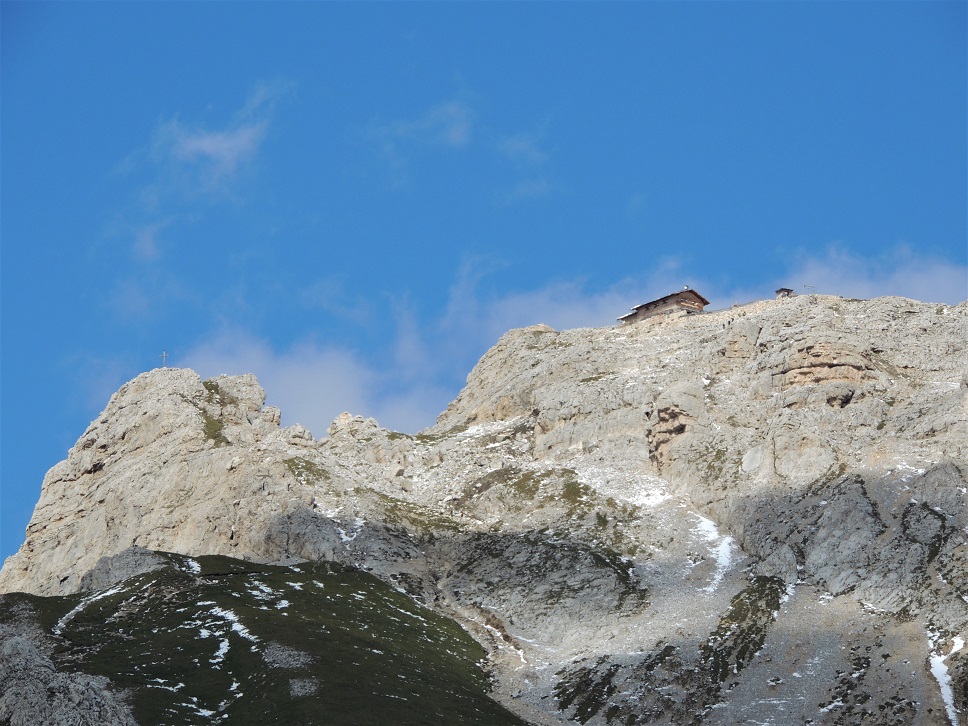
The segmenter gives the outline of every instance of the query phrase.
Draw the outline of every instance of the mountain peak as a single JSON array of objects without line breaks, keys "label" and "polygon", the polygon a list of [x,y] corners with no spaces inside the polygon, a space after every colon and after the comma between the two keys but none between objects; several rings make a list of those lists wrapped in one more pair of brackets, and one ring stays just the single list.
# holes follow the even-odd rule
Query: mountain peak
[{"label": "mountain peak", "polygon": [[[457,621],[486,648],[495,676],[495,698],[532,723],[589,722],[786,720],[887,718],[885,722],[926,722],[965,705],[966,658],[955,646],[966,637],[968,399],[968,303],[952,307],[896,298],[857,300],[809,295],[696,314],[674,312],[620,327],[556,331],[542,325],[507,332],[470,372],[466,386],[430,430],[414,435],[388,431],[371,419],[342,413],[320,441],[301,426],[283,428],[253,375],[202,380],[189,369],[156,369],[122,386],[62,462],[49,471],[23,547],[0,571],[0,590],[59,595],[100,587],[129,571],[109,558],[124,552],[146,566],[156,550],[188,556],[225,555],[257,563],[331,562],[368,571],[422,604]],[[947,690],[928,665],[941,662],[959,687]]]}]

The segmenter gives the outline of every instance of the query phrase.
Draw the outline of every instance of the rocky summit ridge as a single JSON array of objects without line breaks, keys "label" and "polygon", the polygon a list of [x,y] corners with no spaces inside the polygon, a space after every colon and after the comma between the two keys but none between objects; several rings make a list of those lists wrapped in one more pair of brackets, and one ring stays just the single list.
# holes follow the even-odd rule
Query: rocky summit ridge
[{"label": "rocky summit ridge", "polygon": [[859,300],[810,295],[694,315],[670,314],[622,327],[557,331],[542,325],[510,331],[474,367],[462,392],[429,430],[413,435],[386,430],[373,420],[343,413],[319,441],[303,426],[284,427],[253,375],[201,379],[192,370],[160,368],[122,386],[62,461],[48,472],[23,547],[0,570],[0,592],[55,596],[99,591],[159,566],[154,552],[225,556],[275,566],[324,561],[369,572],[428,608],[456,621],[486,649],[495,699],[529,723],[816,723],[959,724],[968,716],[968,404],[968,303],[950,307],[898,298]]}]

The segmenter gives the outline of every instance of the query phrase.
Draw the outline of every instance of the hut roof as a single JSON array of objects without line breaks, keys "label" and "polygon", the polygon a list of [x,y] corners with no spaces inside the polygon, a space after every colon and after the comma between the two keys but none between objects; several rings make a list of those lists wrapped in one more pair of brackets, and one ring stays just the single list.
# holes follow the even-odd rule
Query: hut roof
[{"label": "hut roof", "polygon": [[694,298],[701,306],[705,306],[711,303],[693,289],[687,289],[670,294],[649,302],[641,304],[632,308],[631,312],[617,319],[622,320],[635,316],[639,312],[645,309],[662,306],[665,303],[681,298],[685,296]]}]

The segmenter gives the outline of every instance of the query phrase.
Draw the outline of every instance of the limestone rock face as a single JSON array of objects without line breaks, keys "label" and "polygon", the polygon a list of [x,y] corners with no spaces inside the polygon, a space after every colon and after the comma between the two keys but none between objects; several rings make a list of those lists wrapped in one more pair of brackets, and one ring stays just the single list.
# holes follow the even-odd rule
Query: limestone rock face
[{"label": "limestone rock face", "polygon": [[41,631],[33,624],[36,613],[26,603],[17,603],[7,609],[5,624],[0,624],[0,722],[14,726],[34,726],[38,724],[100,726],[137,726],[122,696],[111,690],[107,678],[75,673],[58,672],[50,658],[52,636]]},{"label": "limestone rock face", "polygon": [[866,301],[804,295],[707,314],[659,316],[625,327],[561,331],[539,326],[508,332],[477,364],[460,394],[431,429],[413,436],[385,430],[372,420],[343,413],[320,441],[302,427],[279,428],[279,410],[263,407],[264,393],[252,375],[201,380],[191,370],[155,369],[122,387],[69,453],[47,476],[23,546],[0,570],[0,590],[65,595],[151,565],[148,549],[192,555],[217,554],[278,563],[325,559],[365,568],[460,623],[489,649],[501,701],[533,723],[684,722],[953,723],[968,710],[968,512],[968,302],[951,308],[892,297]]}]

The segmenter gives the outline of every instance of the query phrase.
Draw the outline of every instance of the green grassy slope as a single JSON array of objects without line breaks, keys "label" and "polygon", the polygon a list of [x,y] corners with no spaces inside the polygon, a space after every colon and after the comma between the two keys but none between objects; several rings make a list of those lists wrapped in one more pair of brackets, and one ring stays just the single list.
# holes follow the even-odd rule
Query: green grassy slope
[{"label": "green grassy slope", "polygon": [[0,623],[25,599],[35,608],[43,626],[60,635],[53,656],[58,669],[108,676],[117,689],[126,689],[135,718],[142,724],[518,724],[525,723],[488,697],[489,682],[484,669],[484,650],[455,623],[425,609],[369,574],[326,563],[309,563],[293,567],[258,565],[222,557],[187,558],[169,554],[174,567],[135,577],[113,588],[84,597],[43,598],[18,594],[0,597]]}]

